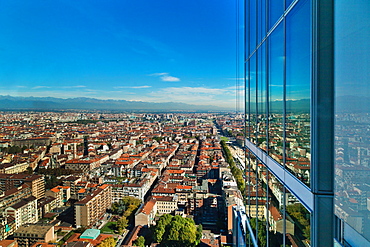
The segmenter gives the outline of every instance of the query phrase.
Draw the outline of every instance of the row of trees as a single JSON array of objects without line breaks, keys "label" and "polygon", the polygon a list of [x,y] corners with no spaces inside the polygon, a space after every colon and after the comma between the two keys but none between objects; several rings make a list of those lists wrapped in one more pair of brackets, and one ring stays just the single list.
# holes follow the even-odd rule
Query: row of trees
[{"label": "row of trees", "polygon": [[223,149],[226,160],[228,163],[231,171],[237,183],[239,190],[243,193],[245,190],[245,180],[244,180],[242,171],[237,167],[235,163],[232,155],[225,141],[223,139],[221,142],[221,145]]},{"label": "row of trees", "polygon": [[141,200],[137,198],[128,196],[127,196],[125,197],[124,197],[118,202],[112,204],[112,208],[111,209],[113,214],[119,215],[122,216],[118,220],[116,224],[117,230],[119,234],[123,233],[124,229],[126,229],[129,223],[129,221],[133,221],[134,214],[140,205],[141,204]]},{"label": "row of trees", "polygon": [[189,218],[184,218],[178,215],[174,216],[168,214],[163,214],[159,219],[156,225],[153,230],[154,241],[161,244],[161,246],[187,247],[195,247],[200,243],[200,239],[202,235],[202,225],[196,226],[193,220]]}]

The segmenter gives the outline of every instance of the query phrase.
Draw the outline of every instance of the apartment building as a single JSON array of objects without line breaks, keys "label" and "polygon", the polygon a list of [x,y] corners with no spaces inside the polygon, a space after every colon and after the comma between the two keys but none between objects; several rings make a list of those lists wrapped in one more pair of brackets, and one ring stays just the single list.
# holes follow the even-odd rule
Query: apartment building
[{"label": "apartment building", "polygon": [[32,191],[32,195],[39,199],[40,198],[42,198],[45,194],[45,186],[44,177],[41,175],[18,174],[17,174],[0,174],[0,191],[6,191],[19,186],[23,184],[26,184],[30,186]]},{"label": "apartment building", "polygon": [[111,207],[112,202],[111,187],[106,184],[98,187],[95,191],[88,195],[83,199],[76,203],[75,204],[75,221],[76,227],[85,226],[91,226],[95,224],[99,218],[103,216],[107,209]]},{"label": "apartment building", "polygon": [[36,223],[39,219],[39,217],[37,208],[37,200],[34,196],[30,196],[30,197],[22,199],[21,201],[10,206],[5,209],[5,214],[14,218],[16,223],[16,227],[17,229],[22,225],[28,223]]},{"label": "apartment building", "polygon": [[32,192],[30,186],[26,184],[23,184],[23,185],[16,187],[15,187],[4,192],[0,195],[0,212],[2,212],[5,208],[10,206],[18,202],[23,198],[26,198],[32,195]]},{"label": "apartment building", "polygon": [[63,186],[70,187],[70,194],[71,198],[76,199],[77,199],[77,192],[78,192],[80,188],[79,189],[78,183],[82,181],[82,178],[77,176],[69,176],[63,179]]},{"label": "apartment building", "polygon": [[12,174],[21,173],[25,171],[26,171],[29,166],[28,162],[25,160],[20,160],[18,161],[12,161],[14,162],[0,164],[0,173],[5,174]]},{"label": "apartment building", "polygon": [[102,156],[91,158],[87,157],[80,159],[74,159],[66,161],[65,166],[66,169],[79,170],[84,171],[82,172],[87,172],[96,168],[100,167],[102,163],[103,163],[109,159],[109,156],[107,155],[102,155]]},{"label": "apartment building", "polygon": [[56,203],[57,207],[61,207],[65,205],[65,204],[71,197],[71,188],[68,186],[57,186],[45,192],[46,196],[51,196],[57,199]]}]

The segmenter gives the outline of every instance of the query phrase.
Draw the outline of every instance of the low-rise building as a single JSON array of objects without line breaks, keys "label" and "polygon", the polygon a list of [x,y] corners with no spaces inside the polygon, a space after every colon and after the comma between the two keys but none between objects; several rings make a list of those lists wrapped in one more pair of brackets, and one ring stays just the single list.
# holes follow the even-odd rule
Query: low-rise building
[{"label": "low-rise building", "polygon": [[20,247],[29,247],[33,245],[34,243],[39,242],[47,243],[56,240],[56,236],[54,234],[54,227],[55,226],[51,225],[28,224],[20,227],[14,232],[14,237],[17,241]]},{"label": "low-rise building", "polygon": [[108,238],[113,236],[109,234],[101,234],[99,229],[86,229],[82,234],[76,233],[75,233],[67,240],[63,246],[66,247],[90,247],[97,246],[104,240]]},{"label": "low-rise building", "polygon": [[135,214],[135,226],[139,226],[140,225],[145,226],[145,225],[149,226],[153,225],[155,221],[155,217],[157,212],[157,203],[156,199],[152,198],[150,198],[143,204],[140,207]]},{"label": "low-rise building", "polygon": [[175,212],[178,208],[178,198],[176,195],[172,197],[168,196],[158,196],[152,197],[156,200],[157,208],[157,213],[159,216],[165,214],[171,214]]}]

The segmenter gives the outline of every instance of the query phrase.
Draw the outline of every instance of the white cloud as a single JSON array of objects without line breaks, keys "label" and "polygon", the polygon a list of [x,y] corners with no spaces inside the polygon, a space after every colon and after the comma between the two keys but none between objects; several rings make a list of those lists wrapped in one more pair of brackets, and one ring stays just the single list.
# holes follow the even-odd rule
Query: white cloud
[{"label": "white cloud", "polygon": [[161,80],[163,81],[172,82],[176,82],[180,81],[180,79],[176,77],[170,76],[164,75],[166,76],[161,76]]},{"label": "white cloud", "polygon": [[152,86],[145,85],[143,86],[134,86],[129,88],[138,89],[145,88],[149,88]]},{"label": "white cloud", "polygon": [[154,74],[150,74],[150,76],[159,76],[168,75],[168,73],[152,73]]},{"label": "white cloud", "polygon": [[152,76],[160,77],[161,80],[167,82],[176,82],[180,81],[180,78],[168,75],[170,74],[168,73],[154,73],[149,75]]},{"label": "white cloud", "polygon": [[82,85],[77,85],[75,86],[66,86],[62,88],[86,88],[86,86]]},{"label": "white cloud", "polygon": [[48,88],[52,88],[48,86],[36,86],[31,89],[35,89]]},{"label": "white cloud", "polygon": [[146,85],[142,85],[144,86],[118,86],[113,88],[118,89],[125,88],[138,89],[146,88],[150,88],[153,86]]}]

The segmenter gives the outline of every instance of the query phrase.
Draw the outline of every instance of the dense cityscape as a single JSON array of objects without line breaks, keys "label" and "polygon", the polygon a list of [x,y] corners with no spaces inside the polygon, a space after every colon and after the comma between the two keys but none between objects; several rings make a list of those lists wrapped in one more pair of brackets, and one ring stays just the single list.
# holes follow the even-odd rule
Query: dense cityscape
[{"label": "dense cityscape", "polygon": [[[2,112],[0,122],[1,128],[0,143],[1,226],[1,239],[16,239],[20,246],[31,246],[35,244],[46,243],[61,246],[73,246],[78,243],[106,246],[139,246],[161,244],[169,247],[174,240],[191,247],[201,243],[210,246],[233,245],[238,237],[238,225],[248,217],[255,219],[264,231],[268,223],[269,234],[263,235],[276,244],[281,244],[283,230],[283,204],[287,201],[286,230],[289,241],[295,243],[307,242],[309,238],[309,221],[305,209],[289,191],[285,191],[279,181],[270,176],[266,169],[257,169],[260,165],[255,158],[247,159],[242,148],[245,129],[243,115],[214,113],[110,113],[82,111],[38,112],[27,111],[23,112]],[[173,228],[175,232],[169,233],[169,222],[185,225],[185,219],[194,228]],[[179,238],[179,232],[195,233],[185,239]],[[308,153],[301,150],[299,154],[308,157]],[[305,121],[295,121],[300,127]],[[292,148],[298,149],[296,140]],[[292,169],[301,164],[296,162]],[[279,142],[277,137],[271,141]]]}]

